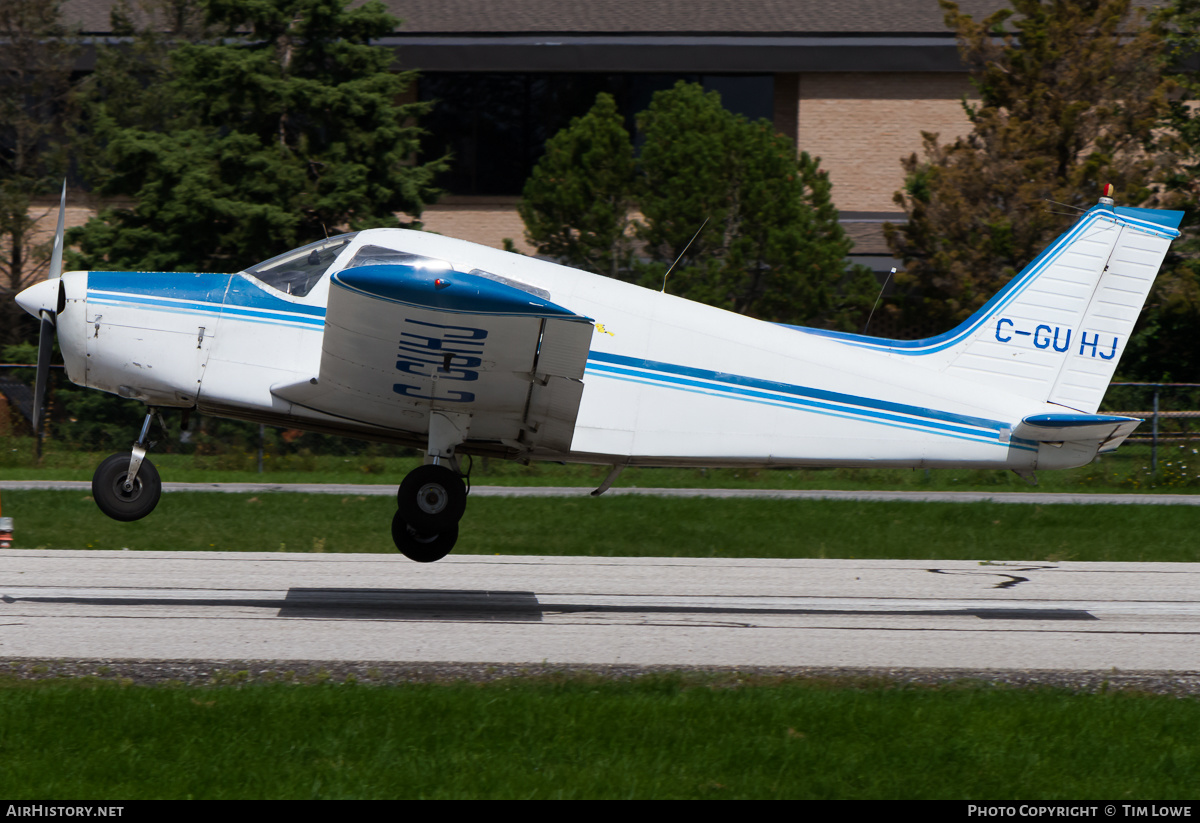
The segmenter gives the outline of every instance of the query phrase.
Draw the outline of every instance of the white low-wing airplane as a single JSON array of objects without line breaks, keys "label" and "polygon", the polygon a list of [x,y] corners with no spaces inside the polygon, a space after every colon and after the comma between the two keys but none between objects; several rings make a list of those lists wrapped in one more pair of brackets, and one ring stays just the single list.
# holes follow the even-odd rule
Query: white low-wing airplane
[{"label": "white low-wing airplane", "polygon": [[[462,454],[606,464],[614,467],[596,494],[607,489],[623,466],[868,466],[1006,468],[1028,477],[1034,470],[1077,467],[1118,446],[1141,421],[1096,412],[1183,212],[1117,207],[1105,196],[964,324],[935,338],[899,341],[768,323],[563,266],[428,233],[398,229],[369,229],[313,243],[234,274],[61,271],[61,215],[50,279],[18,294],[19,305],[43,320],[38,388],[40,406],[54,324],[71,381],[143,402],[152,410],[169,408],[415,446],[428,456],[400,485],[392,538],[403,554],[424,563],[444,557],[455,544],[468,493],[457,460]],[[146,516],[159,500],[162,483],[145,455],[150,413],[132,450],[104,460],[93,478],[94,497],[104,513],[124,521]]]}]

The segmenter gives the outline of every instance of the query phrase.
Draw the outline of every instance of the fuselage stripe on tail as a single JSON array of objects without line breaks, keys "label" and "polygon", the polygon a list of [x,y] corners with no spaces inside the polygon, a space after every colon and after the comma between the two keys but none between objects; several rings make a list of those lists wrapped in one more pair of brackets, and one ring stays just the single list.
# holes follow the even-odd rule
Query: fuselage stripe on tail
[{"label": "fuselage stripe on tail", "polygon": [[1035,444],[1015,441],[1002,443],[1000,433],[1011,425],[1004,422],[779,382],[593,351],[589,356],[587,371],[590,375],[783,407],[908,429],[930,432],[943,436],[1000,444],[1021,449],[1035,449]]}]

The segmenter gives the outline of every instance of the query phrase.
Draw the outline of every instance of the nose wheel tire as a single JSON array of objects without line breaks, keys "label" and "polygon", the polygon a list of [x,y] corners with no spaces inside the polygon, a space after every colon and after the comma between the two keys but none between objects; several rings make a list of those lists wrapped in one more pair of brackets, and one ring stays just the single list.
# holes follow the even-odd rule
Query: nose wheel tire
[{"label": "nose wheel tire", "polygon": [[130,453],[112,455],[101,463],[94,474],[92,482],[93,497],[97,505],[104,514],[113,519],[125,522],[139,520],[152,512],[160,500],[162,487],[158,472],[149,460],[143,458],[131,490],[124,488],[130,465]]},{"label": "nose wheel tire", "polygon": [[423,563],[435,562],[449,554],[457,540],[458,534],[458,526],[456,522],[438,533],[428,534],[420,532],[408,523],[400,511],[394,515],[392,526],[392,536],[398,550],[411,560]]},{"label": "nose wheel tire", "polygon": [[398,512],[407,524],[423,534],[442,534],[452,527],[457,531],[457,524],[465,512],[467,494],[465,484],[458,473],[444,466],[430,464],[421,466],[409,473],[400,484],[397,498]]}]

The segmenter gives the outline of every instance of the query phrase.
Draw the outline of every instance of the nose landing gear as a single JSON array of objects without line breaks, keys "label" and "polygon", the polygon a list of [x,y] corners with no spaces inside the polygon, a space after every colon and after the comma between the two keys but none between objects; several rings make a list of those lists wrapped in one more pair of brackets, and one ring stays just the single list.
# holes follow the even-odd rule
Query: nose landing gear
[{"label": "nose landing gear", "polygon": [[143,459],[139,468],[132,471],[130,456],[123,454],[114,454],[103,461],[97,469],[92,480],[93,496],[97,505],[103,513],[115,520],[128,522],[140,519],[151,513],[161,497],[161,481],[157,471],[151,462]]},{"label": "nose landing gear", "polygon": [[102,512],[113,519],[125,522],[139,520],[152,512],[161,498],[162,485],[158,472],[150,461],[145,457],[148,446],[147,437],[154,411],[148,411],[138,439],[134,444],[130,454],[115,454],[105,459],[95,471],[92,482],[93,499]]}]

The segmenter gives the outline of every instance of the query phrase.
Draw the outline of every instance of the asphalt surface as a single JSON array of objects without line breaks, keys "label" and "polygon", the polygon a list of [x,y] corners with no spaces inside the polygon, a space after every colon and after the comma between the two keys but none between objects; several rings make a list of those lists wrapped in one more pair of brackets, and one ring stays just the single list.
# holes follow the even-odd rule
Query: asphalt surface
[{"label": "asphalt surface", "polygon": [[276,668],[322,661],[341,669],[402,664],[412,667],[576,667],[884,671],[904,670],[982,672],[999,679],[1039,672],[1045,677],[1122,676],[1194,682],[1200,667],[1200,564],[1028,563],[983,564],[961,561],[773,560],[461,556],[422,566],[392,555],[0,550],[0,660],[90,661],[269,661]]},{"label": "asphalt surface", "polygon": [[[27,678],[86,675],[146,682],[256,680],[392,682],[585,673],[591,676],[630,677],[666,669],[697,671],[724,678],[765,677],[877,678],[926,683],[971,679],[1083,689],[1126,688],[1177,694],[1200,694],[1200,564],[977,563],[954,561],[767,560],[452,556],[434,565],[413,564],[400,556],[0,550],[0,673]],[[864,492],[618,488],[609,495],[1097,504],[1198,505],[1200,496],[950,492]],[[165,483],[167,492],[396,494],[392,485]],[[588,488],[475,486],[478,496],[587,496]],[[86,481],[0,481],[1,489],[91,489]]]}]

